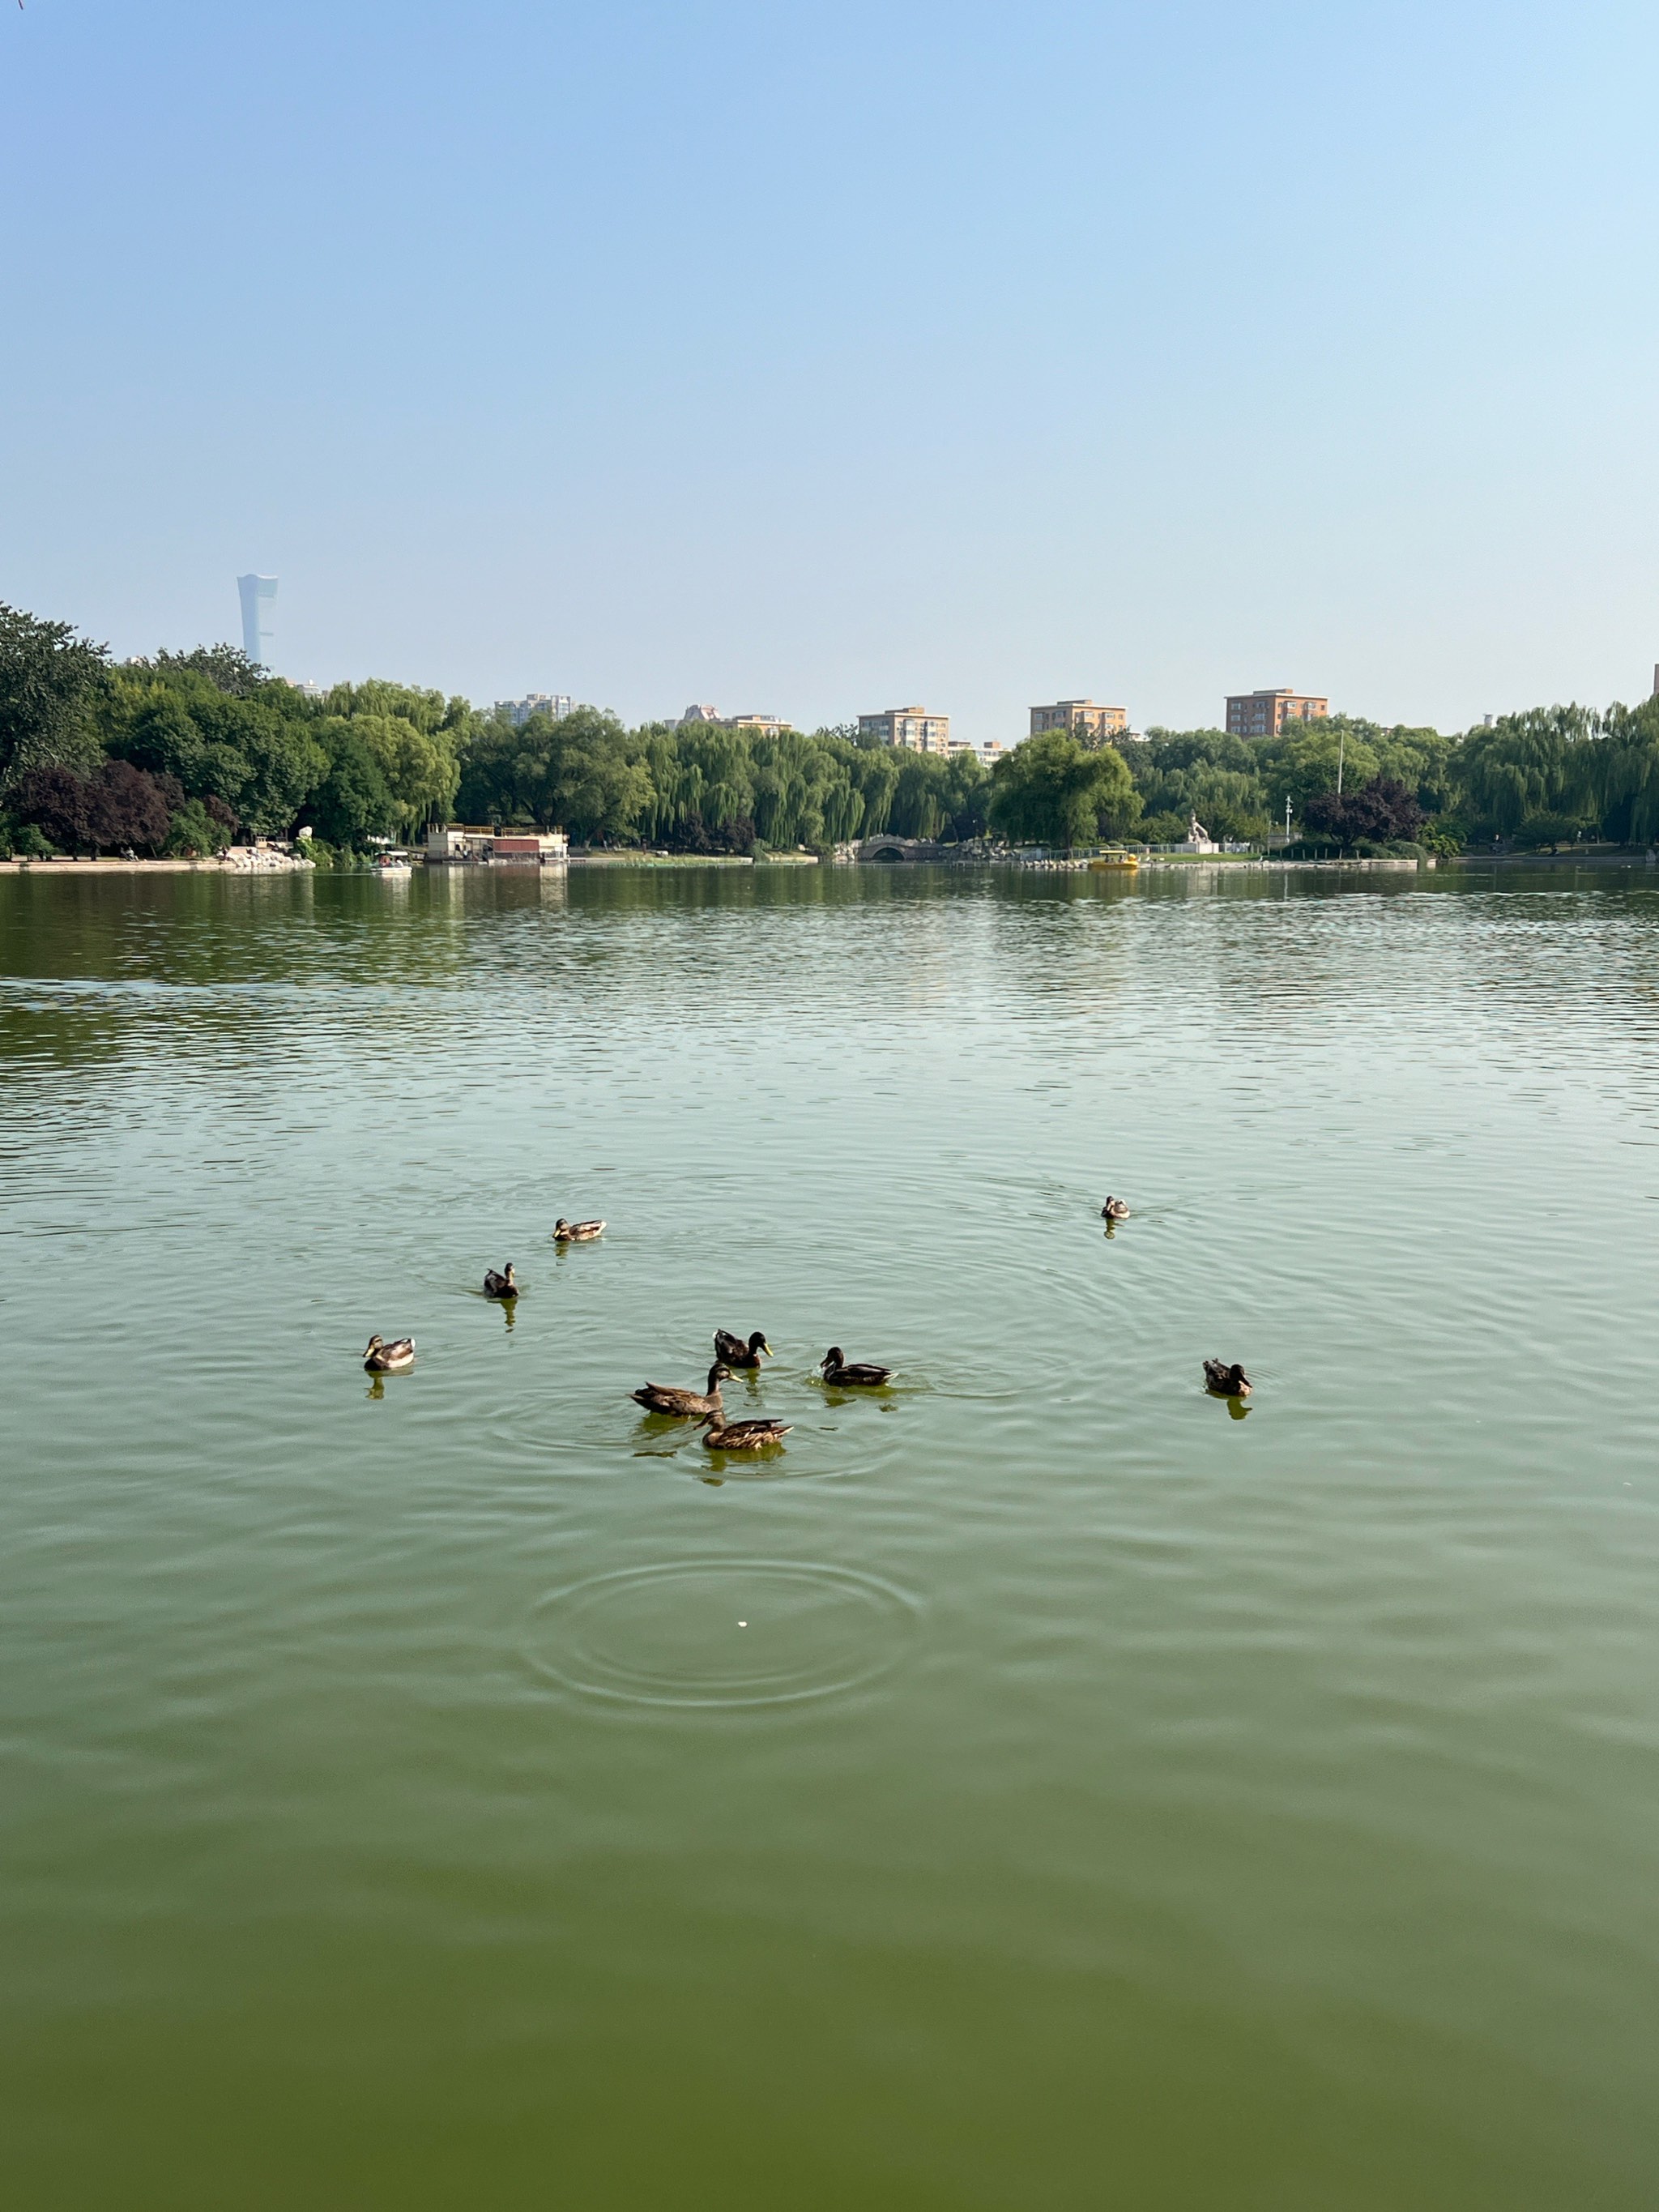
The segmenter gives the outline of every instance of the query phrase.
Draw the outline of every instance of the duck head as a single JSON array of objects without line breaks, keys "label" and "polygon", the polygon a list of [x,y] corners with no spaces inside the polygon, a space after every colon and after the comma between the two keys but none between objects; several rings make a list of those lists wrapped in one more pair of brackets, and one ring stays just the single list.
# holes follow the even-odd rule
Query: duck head
[{"label": "duck head", "polygon": [[751,1354],[763,1353],[772,1357],[772,1348],[762,1331],[757,1330],[752,1333],[749,1341],[748,1349]]},{"label": "duck head", "polygon": [[840,1368],[844,1363],[844,1356],[841,1347],[831,1346],[820,1364],[822,1369],[827,1370],[833,1368]]}]

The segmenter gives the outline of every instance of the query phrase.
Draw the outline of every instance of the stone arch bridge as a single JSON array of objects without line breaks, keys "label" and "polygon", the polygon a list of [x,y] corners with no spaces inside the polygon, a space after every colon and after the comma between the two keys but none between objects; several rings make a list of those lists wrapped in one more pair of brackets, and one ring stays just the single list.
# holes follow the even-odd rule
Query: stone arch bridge
[{"label": "stone arch bridge", "polygon": [[944,858],[947,848],[939,842],[881,834],[863,840],[852,848],[851,857],[857,861],[896,862],[901,861],[934,861]]}]

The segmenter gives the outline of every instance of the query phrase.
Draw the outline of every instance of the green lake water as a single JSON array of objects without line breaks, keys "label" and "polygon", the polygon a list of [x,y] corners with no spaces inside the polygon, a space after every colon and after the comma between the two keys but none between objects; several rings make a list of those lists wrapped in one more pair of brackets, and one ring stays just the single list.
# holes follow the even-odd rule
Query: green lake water
[{"label": "green lake water", "polygon": [[[9,2200],[30,2212],[641,2212],[711,2206],[745,2212],[1647,2212],[1658,2198],[1659,1740],[1659,902],[1650,874],[1099,879],[783,868],[361,878],[67,877],[0,881],[4,1473],[0,1483],[0,2118]],[[640,1382],[701,1382],[714,1328],[767,1330],[778,1356],[726,1402],[794,1423],[778,1457],[723,1462],[629,1404]],[[879,1396],[826,1393],[815,1370],[830,1343],[896,1370]],[[360,1361],[369,1333],[415,1334],[418,1365],[374,1390]],[[1203,1356],[1242,1359],[1257,1386],[1244,1416],[1201,1390]],[[599,1244],[556,1252],[557,1214],[607,1216]],[[477,1291],[509,1259],[525,1287],[511,1314]],[[1097,1215],[1109,1190],[1134,1211],[1110,1240]]]}]

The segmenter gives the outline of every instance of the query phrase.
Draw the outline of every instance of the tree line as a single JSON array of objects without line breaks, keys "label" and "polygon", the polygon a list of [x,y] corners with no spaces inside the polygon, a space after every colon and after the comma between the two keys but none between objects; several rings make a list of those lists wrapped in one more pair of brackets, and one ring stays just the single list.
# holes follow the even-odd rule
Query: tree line
[{"label": "tree line", "polygon": [[380,681],[339,684],[320,697],[299,690],[223,645],[119,663],[71,627],[0,604],[0,848],[9,853],[204,854],[240,837],[291,836],[305,825],[324,864],[447,819],[564,829],[576,842],[712,854],[831,846],[880,832],[955,843],[988,836],[1055,848],[1120,837],[1176,842],[1194,815],[1218,838],[1259,842],[1290,817],[1293,836],[1308,849],[1453,851],[1502,839],[1532,847],[1595,838],[1644,844],[1659,834],[1659,699],[1597,713],[1577,706],[1531,709],[1457,736],[1337,715],[1254,741],[1212,730],[1151,730],[1143,740],[1092,743],[1051,731],[1013,746],[988,775],[976,755],[925,756],[861,741],[848,726],[764,734],[704,724],[628,726],[594,707],[523,722],[437,691]]}]

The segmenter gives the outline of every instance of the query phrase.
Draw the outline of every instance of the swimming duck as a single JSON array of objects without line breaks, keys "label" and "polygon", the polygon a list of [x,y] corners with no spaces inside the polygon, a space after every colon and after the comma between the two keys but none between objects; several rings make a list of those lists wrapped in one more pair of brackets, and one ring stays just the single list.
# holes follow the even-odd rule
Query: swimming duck
[{"label": "swimming duck", "polygon": [[520,1293],[513,1263],[506,1263],[502,1272],[487,1270],[483,1283],[484,1296],[499,1300],[514,1299]]},{"label": "swimming duck", "polygon": [[415,1343],[412,1338],[405,1337],[388,1341],[377,1334],[372,1336],[366,1349],[363,1363],[366,1371],[377,1374],[401,1371],[413,1365],[415,1358]]},{"label": "swimming duck", "polygon": [[556,1220],[552,1240],[560,1243],[589,1241],[599,1237],[607,1225],[605,1220],[597,1218],[571,1222],[562,1217]]},{"label": "swimming duck", "polygon": [[714,1342],[718,1357],[732,1368],[753,1369],[760,1366],[762,1355],[771,1356],[772,1349],[763,1333],[757,1330],[752,1333],[747,1342],[722,1329],[714,1332]]},{"label": "swimming duck", "polygon": [[647,1383],[630,1394],[633,1400],[648,1412],[678,1419],[697,1418],[719,1421],[724,1416],[720,1386],[723,1379],[729,1379],[729,1370],[718,1361],[709,1369],[706,1393],[699,1394],[685,1389]]},{"label": "swimming duck", "polygon": [[846,1364],[841,1347],[832,1346],[826,1353],[821,1365],[825,1382],[833,1386],[878,1386],[887,1382],[892,1371],[889,1367],[871,1363]]},{"label": "swimming duck", "polygon": [[1125,1201],[1109,1194],[1101,1210],[1101,1217],[1110,1222],[1121,1221],[1130,1218],[1130,1209]]},{"label": "swimming duck", "polygon": [[782,1437],[792,1431],[793,1425],[773,1419],[747,1419],[726,1425],[716,1413],[703,1416],[704,1434],[702,1441],[710,1450],[733,1450],[757,1449],[781,1441]]},{"label": "swimming duck", "polygon": [[1206,1389],[1214,1394],[1234,1398],[1249,1395],[1253,1386],[1239,1363],[1234,1363],[1230,1366],[1218,1360],[1206,1358],[1203,1364]]}]

